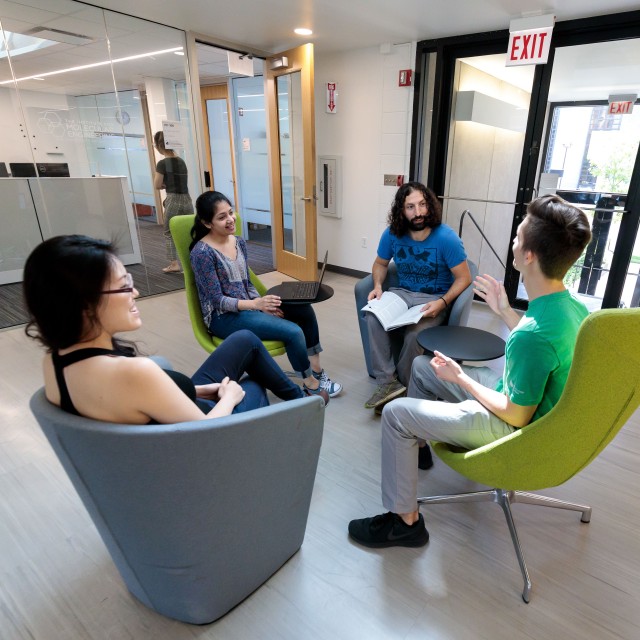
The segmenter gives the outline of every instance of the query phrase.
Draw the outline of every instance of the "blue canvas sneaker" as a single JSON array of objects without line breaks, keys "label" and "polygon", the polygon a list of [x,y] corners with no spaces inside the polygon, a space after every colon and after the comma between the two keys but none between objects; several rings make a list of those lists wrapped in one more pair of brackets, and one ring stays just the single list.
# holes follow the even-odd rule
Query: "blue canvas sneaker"
[{"label": "blue canvas sneaker", "polygon": [[338,395],[342,390],[343,386],[339,383],[332,381],[327,375],[324,370],[318,373],[312,370],[313,376],[320,382],[320,386],[325,389],[330,397],[334,397]]}]

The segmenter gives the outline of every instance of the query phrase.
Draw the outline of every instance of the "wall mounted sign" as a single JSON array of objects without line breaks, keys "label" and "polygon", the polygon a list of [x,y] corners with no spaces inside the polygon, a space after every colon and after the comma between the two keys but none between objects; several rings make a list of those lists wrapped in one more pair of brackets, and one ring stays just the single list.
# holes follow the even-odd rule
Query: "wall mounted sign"
[{"label": "wall mounted sign", "polygon": [[184,136],[182,122],[178,121],[162,121],[162,126],[164,137],[165,149],[179,150],[184,149]]},{"label": "wall mounted sign", "polygon": [[510,36],[506,59],[506,66],[515,66],[545,64],[548,58],[555,16],[552,14],[512,20],[510,24]]},{"label": "wall mounted sign", "polygon": [[610,95],[608,99],[609,104],[608,113],[612,115],[627,114],[631,114],[636,100],[637,100],[637,94],[628,94],[626,95]]},{"label": "wall mounted sign", "polygon": [[241,54],[231,51],[227,51],[227,55],[228,69],[230,73],[248,77],[254,77],[253,59],[253,55],[249,54]]},{"label": "wall mounted sign", "polygon": [[333,82],[328,82],[326,85],[326,113],[337,113],[337,83]]},{"label": "wall mounted sign", "polygon": [[129,124],[129,123],[131,119],[129,114],[126,110],[117,109],[115,113],[115,117],[118,123],[125,125]]}]

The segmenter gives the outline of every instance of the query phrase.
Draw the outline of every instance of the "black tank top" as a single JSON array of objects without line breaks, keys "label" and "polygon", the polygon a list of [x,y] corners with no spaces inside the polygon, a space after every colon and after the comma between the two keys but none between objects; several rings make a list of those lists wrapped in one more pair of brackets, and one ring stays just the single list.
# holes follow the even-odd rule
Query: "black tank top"
[{"label": "black tank top", "polygon": [[[74,351],[64,355],[52,351],[52,361],[60,394],[60,408],[75,415],[81,415],[74,406],[69,393],[63,371],[66,367],[77,362],[98,356],[107,355],[121,357],[129,357],[121,351],[113,349],[93,348],[87,348]],[[171,370],[162,369],[192,401],[196,404],[196,397],[195,386],[189,377],[179,372]]]}]

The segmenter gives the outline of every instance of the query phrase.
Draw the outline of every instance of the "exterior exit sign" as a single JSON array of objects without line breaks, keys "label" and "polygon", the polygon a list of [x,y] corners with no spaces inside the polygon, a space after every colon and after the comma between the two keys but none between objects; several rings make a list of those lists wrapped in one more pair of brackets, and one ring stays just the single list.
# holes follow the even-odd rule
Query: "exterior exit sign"
[{"label": "exterior exit sign", "polygon": [[506,66],[515,66],[545,64],[548,58],[555,16],[551,15],[546,15],[512,20],[510,24],[510,35],[506,61]]},{"label": "exterior exit sign", "polygon": [[637,98],[637,94],[631,94],[629,95],[610,95],[608,99],[609,104],[608,113],[612,115],[630,114],[632,113],[634,104]]}]

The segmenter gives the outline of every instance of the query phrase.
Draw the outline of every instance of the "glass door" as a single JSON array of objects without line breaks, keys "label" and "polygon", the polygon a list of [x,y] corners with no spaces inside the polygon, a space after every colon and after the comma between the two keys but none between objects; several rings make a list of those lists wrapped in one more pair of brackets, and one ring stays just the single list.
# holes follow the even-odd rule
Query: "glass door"
[{"label": "glass door", "polygon": [[523,152],[534,71],[533,67],[505,67],[506,53],[460,58],[456,59],[452,96],[452,103],[443,196],[443,221],[460,233],[469,259],[477,264],[480,272],[494,275],[498,279],[504,278],[510,242],[510,235],[516,202],[521,158]]},{"label": "glass door", "polygon": [[213,189],[222,193],[237,205],[238,201],[237,197],[233,143],[231,132],[230,111],[227,84],[207,86],[200,87],[206,143],[208,151],[207,157],[211,179]]},{"label": "glass door", "polygon": [[[634,166],[638,165],[638,151],[640,140],[640,108],[636,107],[631,113],[609,113],[609,96],[634,93],[631,89],[640,85],[640,67],[620,65],[621,56],[640,56],[640,39],[596,43],[556,48],[549,83],[548,94],[540,94],[540,103],[545,112],[541,152],[538,157],[529,155],[536,163],[533,186],[530,197],[554,192],[583,209],[591,220],[593,239],[565,279],[566,286],[583,300],[590,310],[614,306],[638,306],[640,295],[640,241],[637,236],[638,200],[636,195],[638,179],[633,182]],[[519,276],[509,263],[507,272],[508,291],[517,303],[526,301],[526,293]],[[514,224],[515,228],[524,213],[523,207]]]},{"label": "glass door", "polygon": [[239,205],[243,223],[246,227],[246,238],[251,242],[272,247],[272,226],[267,138],[267,120],[265,107],[264,82],[263,75],[251,77],[232,78],[232,103],[234,107],[234,123]]},{"label": "glass door", "polygon": [[313,72],[313,46],[309,44],[277,54],[266,61],[265,91],[269,125],[268,137],[272,182],[272,208],[274,219],[274,237],[277,270],[299,279],[314,281],[317,277],[317,252],[316,189]]}]

